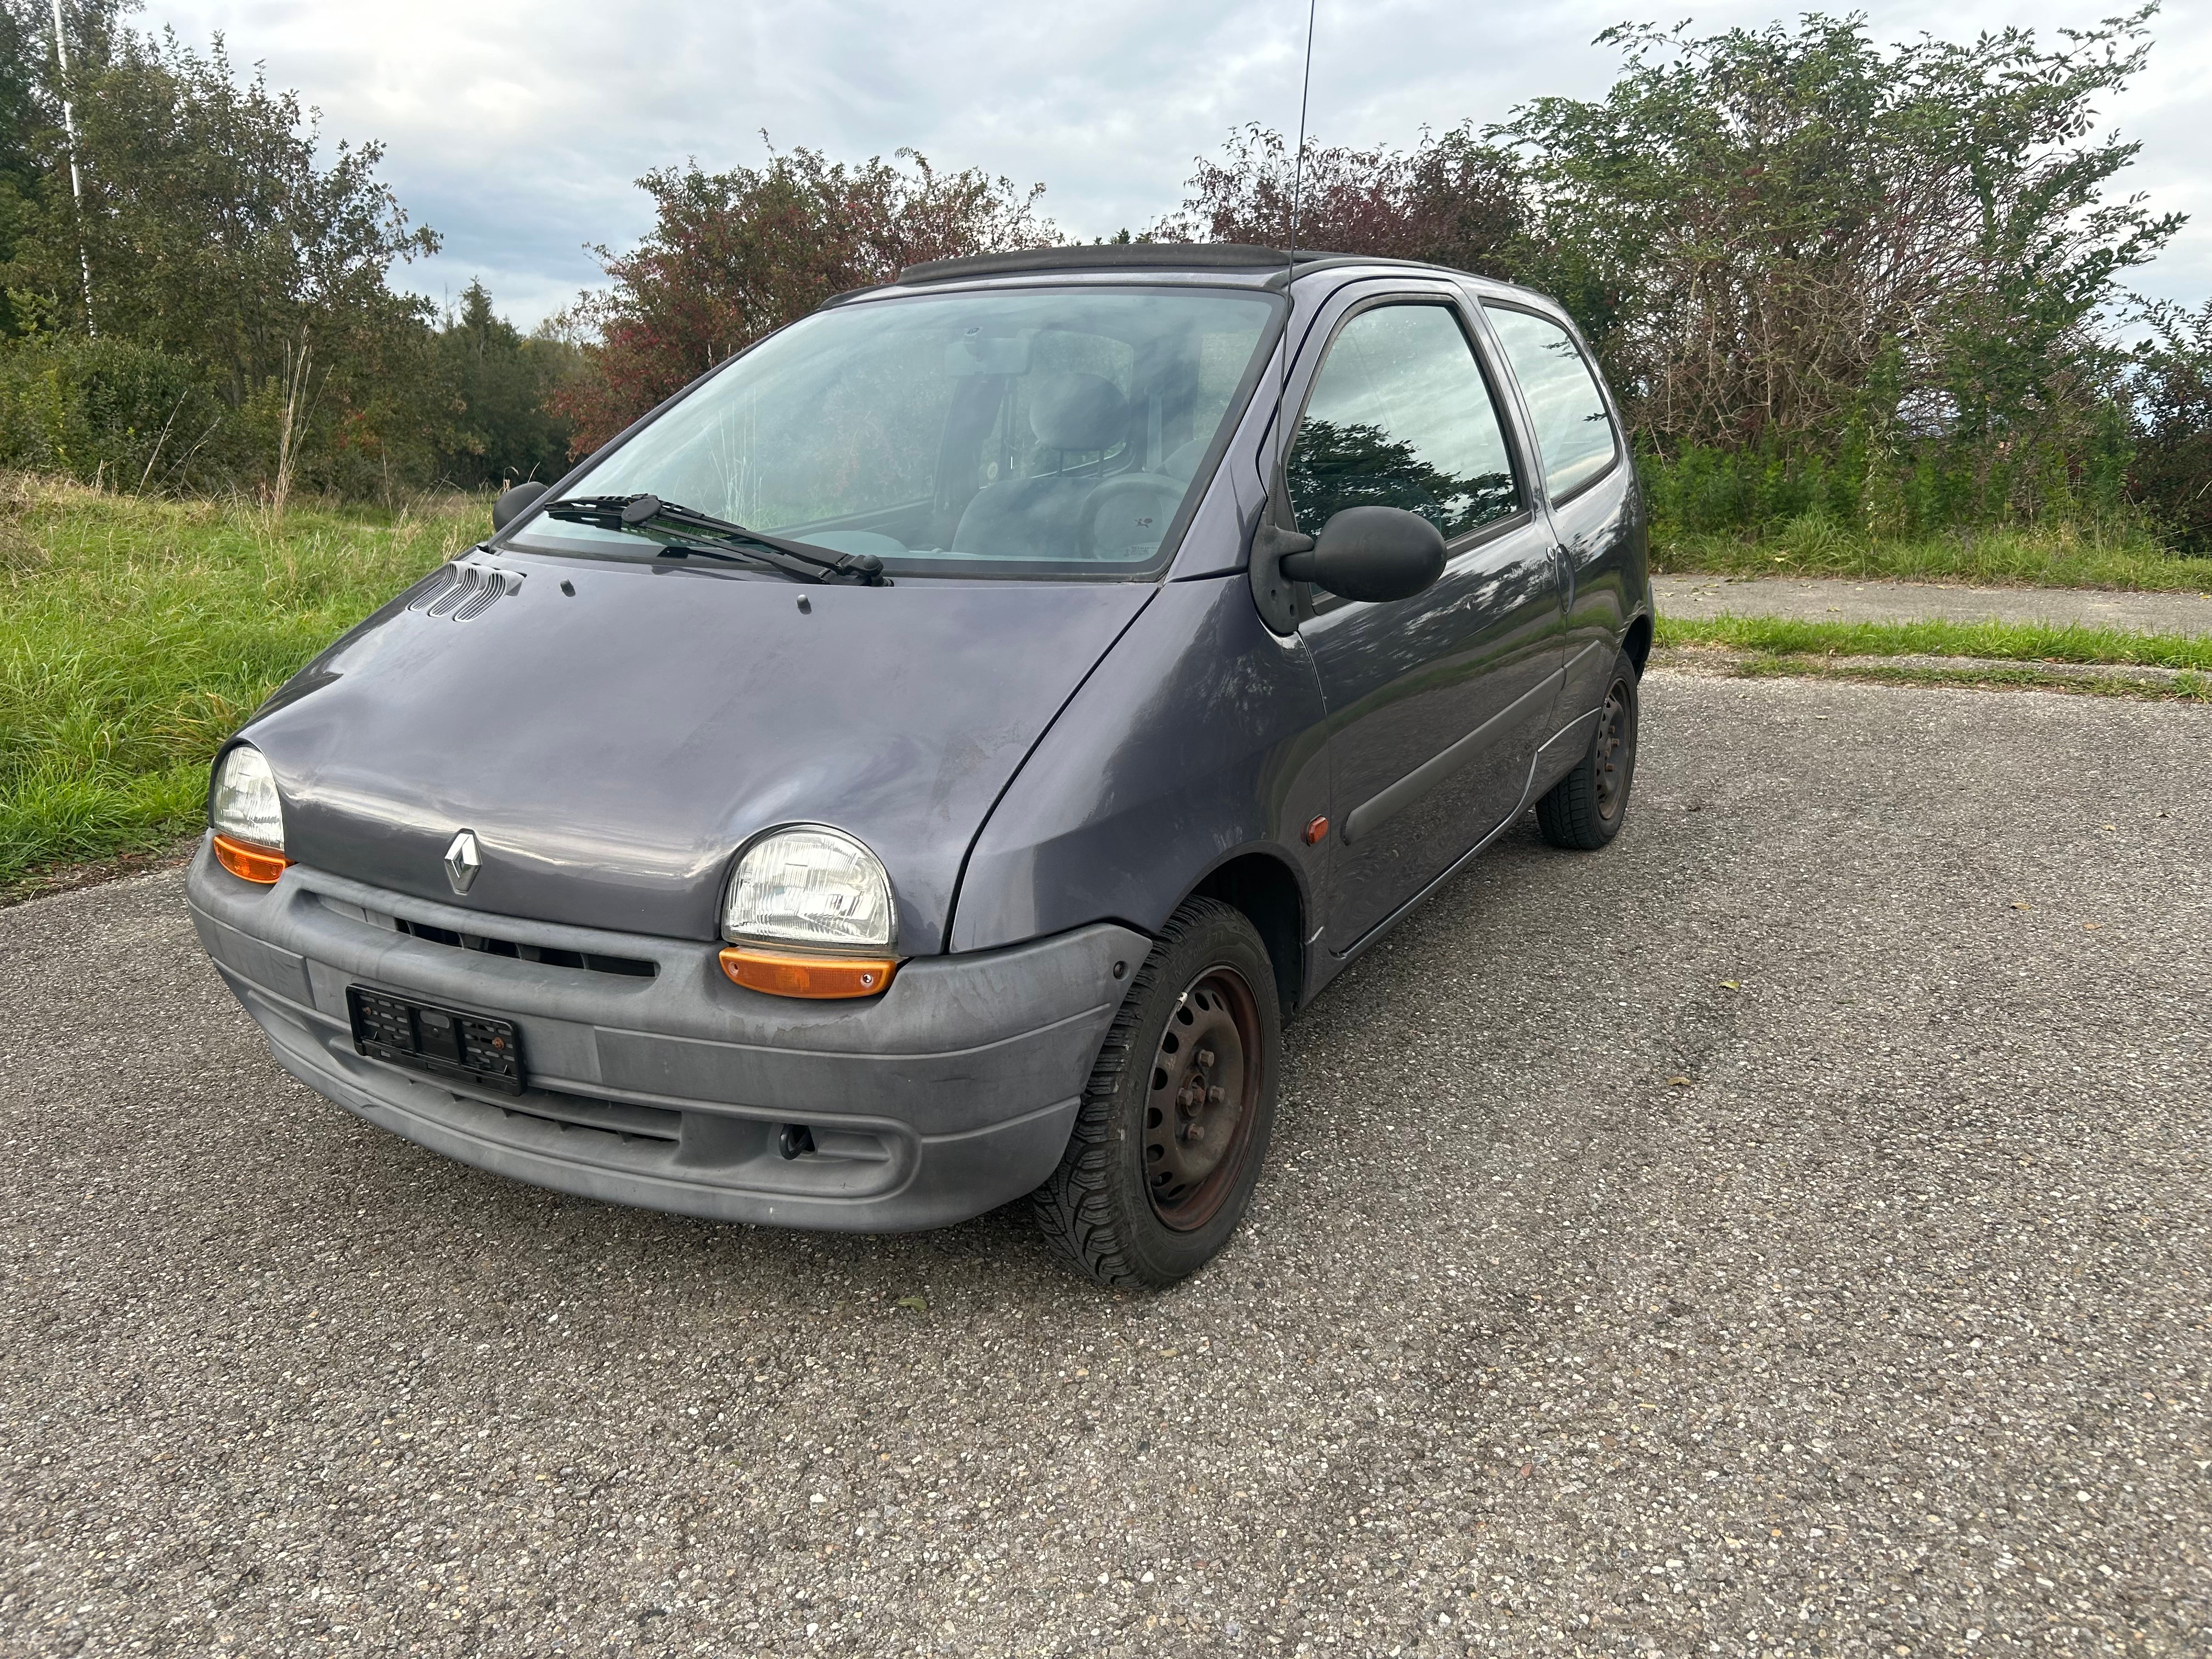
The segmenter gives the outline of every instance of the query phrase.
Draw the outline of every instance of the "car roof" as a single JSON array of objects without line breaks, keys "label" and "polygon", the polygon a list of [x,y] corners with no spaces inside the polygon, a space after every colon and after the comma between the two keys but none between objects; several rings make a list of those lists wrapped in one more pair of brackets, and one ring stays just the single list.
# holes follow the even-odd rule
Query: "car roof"
[{"label": "car roof", "polygon": [[1050,246],[922,262],[903,268],[895,281],[832,295],[826,306],[939,286],[989,287],[1002,282],[1026,284],[1056,276],[1110,281],[1116,277],[1196,277],[1206,282],[1279,290],[1291,280],[1327,271],[1374,268],[1454,278],[1556,309],[1556,302],[1534,290],[1443,264],[1379,256],[1300,249],[1295,256],[1283,249],[1240,243],[1134,242]]}]

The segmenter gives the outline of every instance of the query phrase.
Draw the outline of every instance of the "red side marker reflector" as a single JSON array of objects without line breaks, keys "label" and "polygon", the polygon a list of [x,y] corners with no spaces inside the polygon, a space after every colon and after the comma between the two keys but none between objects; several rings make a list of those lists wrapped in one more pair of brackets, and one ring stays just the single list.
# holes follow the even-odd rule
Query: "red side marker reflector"
[{"label": "red side marker reflector", "polygon": [[248,881],[264,884],[275,884],[291,860],[283,853],[217,834],[212,837],[213,850],[219,863],[234,875]]},{"label": "red side marker reflector", "polygon": [[722,970],[732,981],[748,989],[783,996],[817,1000],[865,997],[879,994],[889,985],[899,964],[896,959],[810,956],[750,946],[728,946],[719,953]]},{"label": "red side marker reflector", "polygon": [[1309,823],[1304,833],[1304,840],[1308,846],[1316,845],[1326,837],[1329,828],[1329,820],[1325,817],[1316,817]]}]

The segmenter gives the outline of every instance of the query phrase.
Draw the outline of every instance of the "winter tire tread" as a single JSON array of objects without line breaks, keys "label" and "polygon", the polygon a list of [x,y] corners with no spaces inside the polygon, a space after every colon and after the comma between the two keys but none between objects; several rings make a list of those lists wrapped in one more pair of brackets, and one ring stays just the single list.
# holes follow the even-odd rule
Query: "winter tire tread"
[{"label": "winter tire tread", "polygon": [[[1119,1289],[1156,1288],[1185,1277],[1216,1253],[1236,1229],[1265,1152],[1281,1049],[1272,969],[1258,933],[1243,912],[1216,900],[1194,897],[1178,908],[1136,973],[1100,1048],[1060,1165],[1034,1194],[1034,1209],[1042,1229],[1079,1271],[1103,1286]],[[1164,1002],[1214,962],[1227,959],[1267,993],[1259,999],[1264,1074],[1255,1109],[1261,1113],[1238,1189],[1215,1220],[1189,1234],[1175,1234],[1159,1222],[1124,1153],[1144,1105],[1123,1086],[1143,1074],[1169,1011]]]}]

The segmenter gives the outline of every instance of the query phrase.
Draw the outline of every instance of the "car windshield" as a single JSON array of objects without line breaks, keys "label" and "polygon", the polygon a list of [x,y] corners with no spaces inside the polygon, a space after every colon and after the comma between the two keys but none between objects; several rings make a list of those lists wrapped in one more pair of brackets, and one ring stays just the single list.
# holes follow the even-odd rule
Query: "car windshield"
[{"label": "car windshield", "polygon": [[[650,494],[702,513],[819,548],[880,556],[893,573],[1127,577],[1157,570],[1195,481],[1258,373],[1260,348],[1279,300],[1224,289],[1096,287],[975,292],[860,302],[813,314],[749,350],[566,488],[568,497]],[[649,556],[640,538],[538,515],[526,521],[518,544],[546,551]]]}]

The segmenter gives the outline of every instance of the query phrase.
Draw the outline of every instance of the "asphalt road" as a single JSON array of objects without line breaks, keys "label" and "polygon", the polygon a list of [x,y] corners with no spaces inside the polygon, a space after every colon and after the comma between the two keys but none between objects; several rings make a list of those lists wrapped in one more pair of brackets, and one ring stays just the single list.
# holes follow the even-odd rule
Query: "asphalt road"
[{"label": "asphalt road", "polygon": [[0,1652],[103,1654],[2097,1654],[2212,1651],[2212,1426],[2207,1410],[2212,1078],[2209,709],[2114,700],[1654,675],[1632,824],[1606,854],[1571,857],[1519,830],[1293,1026],[1294,1077],[1253,1225],[1212,1270],[1169,1295],[1114,1298],[1066,1277],[1014,1209],[931,1237],[870,1240],[746,1231],[592,1206],[477,1175],[369,1129],[284,1079],[197,951],[171,873],[0,911]]}]

